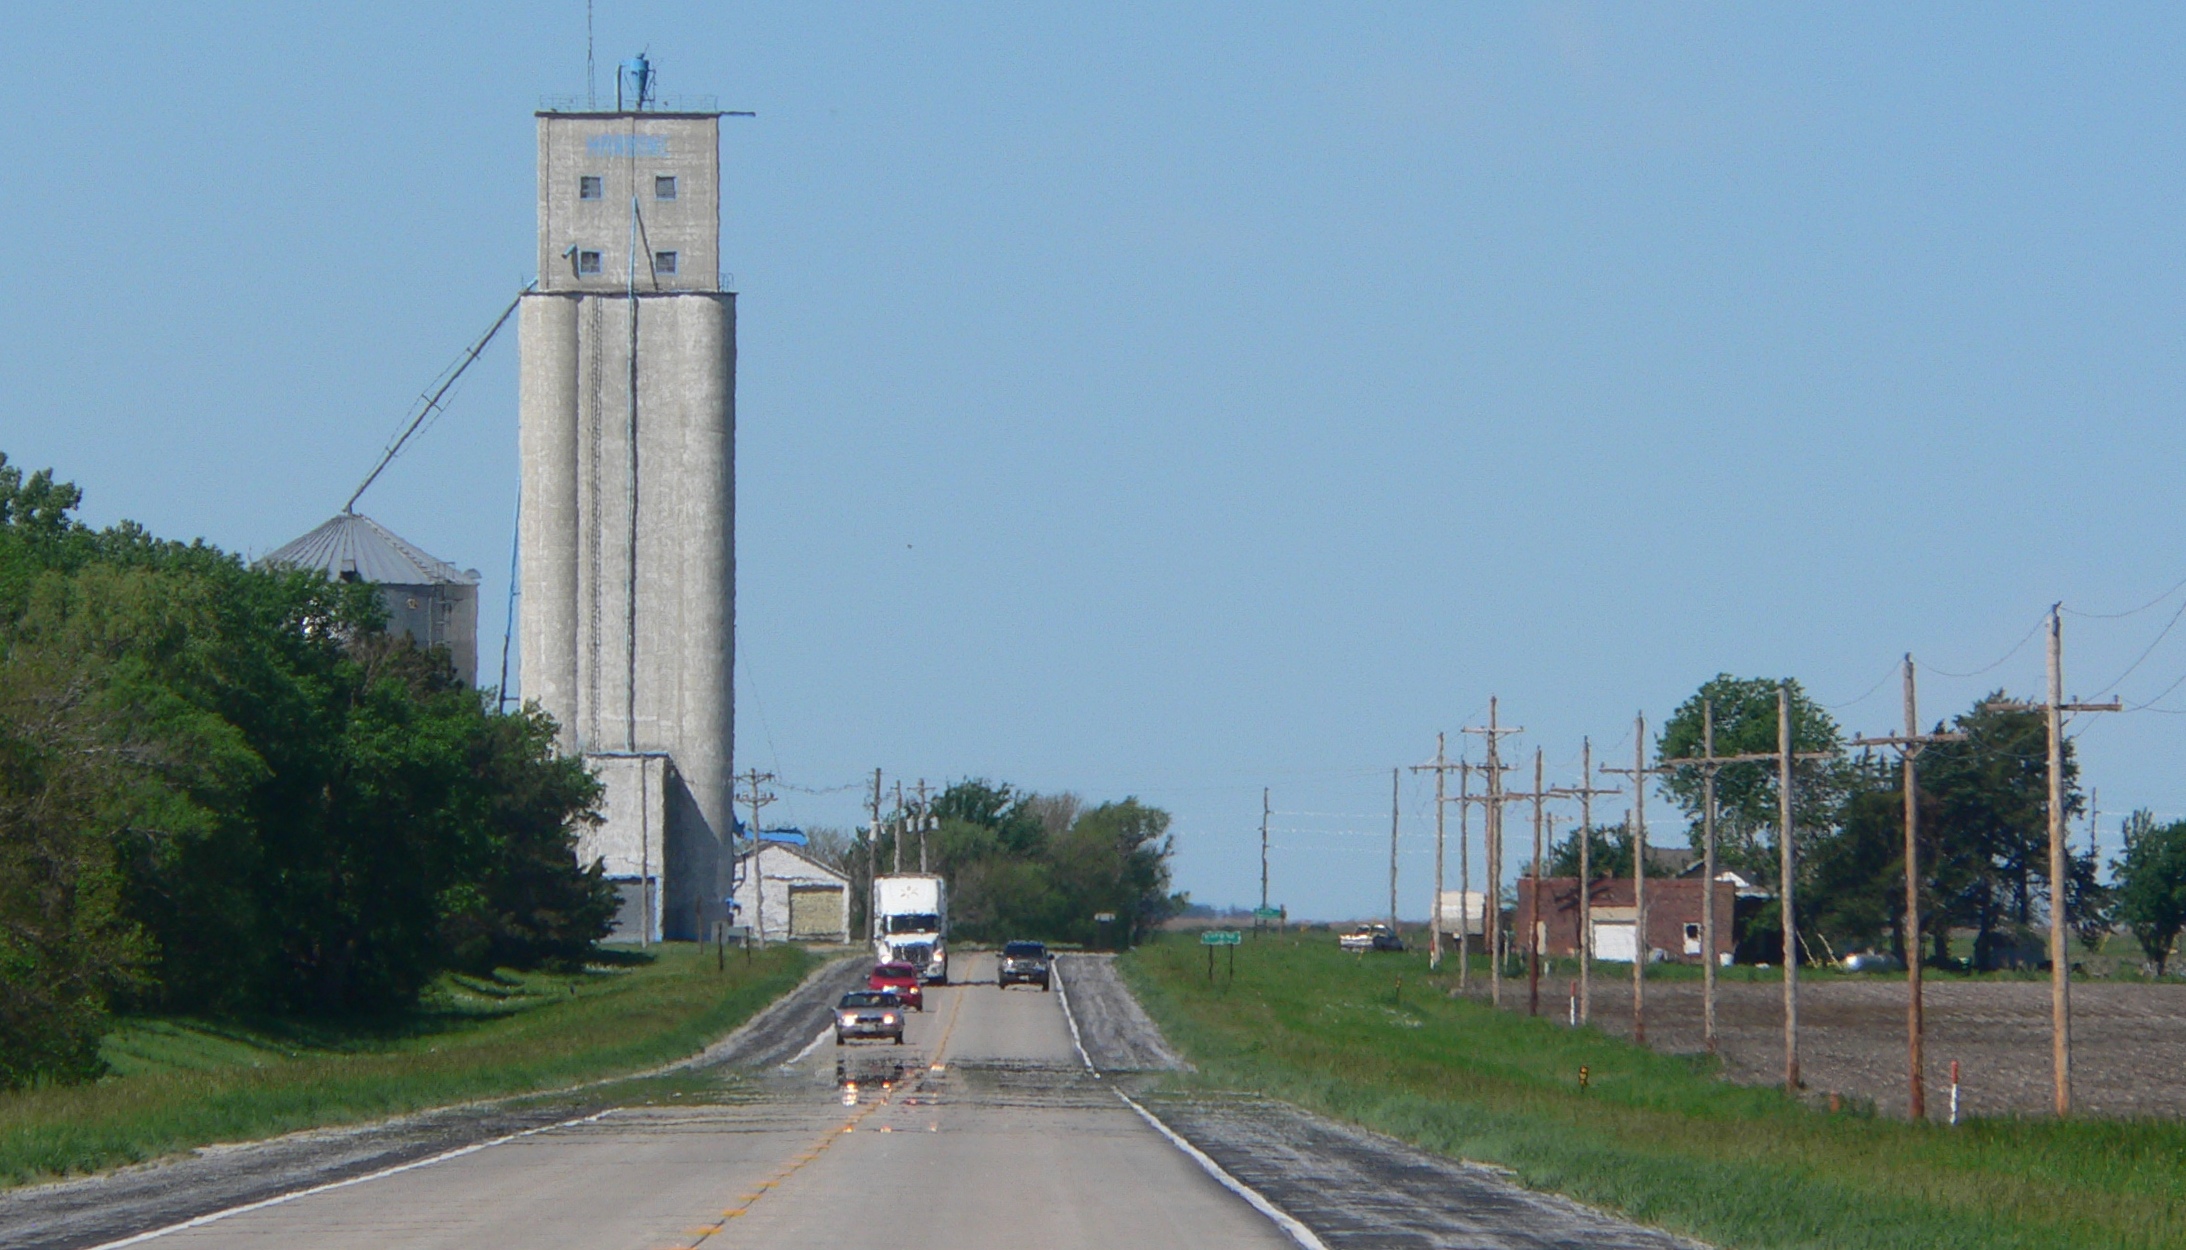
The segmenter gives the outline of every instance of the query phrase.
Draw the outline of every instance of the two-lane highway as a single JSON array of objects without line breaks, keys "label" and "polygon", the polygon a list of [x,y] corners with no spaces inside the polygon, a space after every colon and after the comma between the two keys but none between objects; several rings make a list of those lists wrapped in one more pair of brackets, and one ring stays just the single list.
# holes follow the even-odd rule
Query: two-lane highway
[{"label": "two-lane highway", "polygon": [[755,1246],[836,1250],[845,1245],[974,1250],[990,1247],[1292,1246],[1274,1224],[1211,1178],[1083,1068],[1055,994],[994,987],[991,959],[958,957],[968,981],[926,990],[927,1011],[912,1015],[907,1044],[820,1042],[795,1062],[734,1084],[722,1101],[695,1106],[623,1108],[391,1174],[228,1215],[139,1242],[166,1250],[277,1246],[350,1250],[498,1246],[599,1250]]}]

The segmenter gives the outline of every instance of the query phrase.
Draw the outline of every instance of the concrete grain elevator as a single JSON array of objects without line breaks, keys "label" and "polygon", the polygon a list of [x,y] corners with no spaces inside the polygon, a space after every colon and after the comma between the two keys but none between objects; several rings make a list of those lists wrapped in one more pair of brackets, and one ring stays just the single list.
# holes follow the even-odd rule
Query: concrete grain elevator
[{"label": "concrete grain elevator", "polygon": [[520,689],[558,720],[563,749],[585,757],[607,786],[602,825],[580,839],[580,860],[602,859],[624,892],[619,939],[693,938],[722,917],[730,866],[733,719],[735,298],[719,280],[719,113],[648,110],[642,70],[635,108],[538,113],[538,282],[520,305]]}]

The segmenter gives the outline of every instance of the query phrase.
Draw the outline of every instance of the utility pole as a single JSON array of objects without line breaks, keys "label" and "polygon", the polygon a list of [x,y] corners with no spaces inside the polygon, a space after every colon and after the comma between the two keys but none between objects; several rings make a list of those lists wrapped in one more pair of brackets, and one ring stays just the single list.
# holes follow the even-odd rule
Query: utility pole
[{"label": "utility pole", "polygon": [[1474,766],[1460,761],[1460,795],[1458,800],[1460,813],[1460,829],[1459,852],[1461,885],[1458,945],[1459,957],[1459,985],[1461,992],[1469,990],[1470,886],[1469,857],[1469,813],[1471,801],[1468,782]]},{"label": "utility pole", "polygon": [[876,905],[879,847],[881,833],[882,769],[875,767],[870,811],[871,815],[867,852],[868,881],[867,896],[867,926],[869,938],[877,935],[877,920]]},{"label": "utility pole", "polygon": [[922,777],[916,785],[917,805],[915,818],[919,835],[919,870],[922,875],[928,872],[928,837],[929,821],[928,786]]},{"label": "utility pole", "polygon": [[1398,845],[1400,802],[1399,789],[1402,768],[1392,768],[1392,817],[1390,843],[1389,878],[1390,888],[1389,928],[1393,936],[1398,932]]},{"label": "utility pole", "polygon": [[1798,1049],[1798,958],[1794,896],[1793,746],[1789,705],[1789,685],[1787,680],[1778,685],[1778,749],[1780,905],[1782,935],[1785,1086],[1787,1097],[1795,1097],[1801,1084]]},{"label": "utility pole", "polygon": [[1592,885],[1590,848],[1592,827],[1591,802],[1596,795],[1606,796],[1621,793],[1617,788],[1595,788],[1590,739],[1585,737],[1582,741],[1582,779],[1579,787],[1563,789],[1563,794],[1581,799],[1581,811],[1579,854],[1579,897],[1580,917],[1578,1014],[1580,1023],[1588,1023],[1590,1016],[1592,927],[1591,922],[1591,893]]},{"label": "utility pole", "polygon": [[1735,760],[1716,756],[1713,749],[1713,699],[1703,699],[1702,756],[1663,760],[1663,765],[1697,766],[1703,771],[1703,894],[1702,938],[1704,1038],[1707,1052],[1713,1056],[1718,1050],[1716,1011],[1717,968],[1715,910],[1716,878],[1716,776],[1720,767]]},{"label": "utility pole", "polygon": [[1544,783],[1544,751],[1537,747],[1536,754],[1534,787],[1531,792],[1511,792],[1502,796],[1507,800],[1531,800],[1533,807],[1533,856],[1528,875],[1530,886],[1528,913],[1530,925],[1523,938],[1526,945],[1529,995],[1529,1015],[1538,1016],[1539,998],[1539,969],[1544,923],[1541,917],[1541,884],[1545,803],[1548,799],[1562,796],[1562,792],[1546,790]]},{"label": "utility pole", "polygon": [[1260,908],[1264,910],[1269,907],[1269,847],[1270,789],[1263,787],[1263,810],[1260,825]]},{"label": "utility pole", "polygon": [[[2070,971],[2066,922],[2070,860],[2065,824],[2062,726],[2064,713],[2123,711],[2122,701],[2104,703],[2068,702],[2063,699],[2061,624],[2061,604],[2050,609],[2047,645],[2047,699],[2042,706],[2047,730],[2049,886],[2052,1029],[2054,1105],[2058,1117],[2068,1116],[2071,1108],[2071,1043],[2069,997]],[[1986,706],[2001,710],[2034,710],[2025,703],[1993,702]]]},{"label": "utility pole", "polygon": [[893,858],[892,873],[899,876],[902,872],[902,860],[904,836],[907,831],[906,813],[902,784],[900,780],[895,784],[895,830],[893,842]]},{"label": "utility pole", "polygon": [[1904,938],[1907,965],[1908,1115],[1914,1122],[1925,1120],[1924,1033],[1917,826],[1917,756],[1928,744],[1965,740],[1962,733],[1921,734],[1918,727],[1915,666],[1909,652],[1903,662],[1905,732],[1901,735],[1852,738],[1852,746],[1895,746],[1901,753],[1905,835],[1904,858],[1905,871]]},{"label": "utility pole", "polygon": [[[1413,765],[1413,771],[1432,771],[1435,775],[1435,862],[1430,917],[1430,969],[1438,968],[1442,954],[1442,899],[1445,882],[1445,807],[1449,800],[1446,795],[1446,774],[1457,766],[1446,759],[1446,735],[1438,731],[1436,757],[1431,765]],[[1461,931],[1464,926],[1461,916]]]},{"label": "utility pole", "polygon": [[1491,1003],[1500,1007],[1503,957],[1503,936],[1500,921],[1500,898],[1503,794],[1501,788],[1501,773],[1507,767],[1500,763],[1499,741],[1502,736],[1522,732],[1522,727],[1500,727],[1498,719],[1498,699],[1491,695],[1489,702],[1489,724],[1484,728],[1465,728],[1463,732],[1483,735],[1486,741],[1486,761],[1482,768],[1487,774],[1487,793],[1485,797],[1485,843],[1487,878],[1484,893],[1483,919],[1491,965]]},{"label": "utility pole", "polygon": [[777,780],[774,774],[753,768],[740,778],[746,790],[738,798],[749,805],[751,813],[751,833],[753,841],[751,878],[754,892],[755,941],[762,949],[765,944],[764,911],[765,894],[761,835],[761,814],[764,807],[777,801],[777,797],[764,789],[764,784]]},{"label": "utility pole", "polygon": [[1647,777],[1668,771],[1667,767],[1647,767],[1646,762],[1646,734],[1644,712],[1635,716],[1634,740],[1635,744],[1634,766],[1629,769],[1602,768],[1603,772],[1630,776],[1633,788],[1633,803],[1627,814],[1628,839],[1633,858],[1635,941],[1633,968],[1633,1036],[1636,1043],[1645,1045],[1644,970],[1650,948],[1647,941],[1647,920],[1644,885],[1647,842],[1644,805]]}]

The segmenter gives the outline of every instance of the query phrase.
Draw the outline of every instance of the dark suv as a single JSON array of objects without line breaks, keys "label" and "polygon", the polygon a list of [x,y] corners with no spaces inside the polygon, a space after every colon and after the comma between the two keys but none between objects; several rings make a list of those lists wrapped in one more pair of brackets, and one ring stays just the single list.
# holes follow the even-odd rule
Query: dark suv
[{"label": "dark suv", "polygon": [[1031,941],[1013,941],[1005,944],[998,957],[997,970],[997,985],[1003,989],[1015,983],[1037,983],[1044,992],[1051,989],[1051,956],[1044,944]]}]

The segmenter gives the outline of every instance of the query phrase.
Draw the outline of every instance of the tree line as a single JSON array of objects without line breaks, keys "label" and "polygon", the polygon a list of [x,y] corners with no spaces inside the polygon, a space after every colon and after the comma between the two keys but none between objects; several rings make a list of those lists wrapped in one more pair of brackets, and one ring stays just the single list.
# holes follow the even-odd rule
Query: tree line
[{"label": "tree line", "polygon": [[[1986,970],[2042,959],[2035,931],[2048,926],[2047,733],[2042,712],[2009,705],[1997,690],[1938,726],[1964,736],[1925,747],[1916,766],[1921,907],[1919,934],[1903,931],[1904,810],[1901,768],[1896,757],[1849,749],[1838,723],[1796,683],[1721,675],[1707,682],[1668,719],[1654,745],[1657,762],[1699,756],[1711,708],[1715,754],[1769,753],[1777,750],[1779,684],[1788,688],[1793,749],[1836,753],[1793,766],[1793,824],[1799,935],[1806,959],[1834,958],[1863,947]],[[2186,821],[2160,823],[2143,811],[2124,823],[2124,849],[2105,883],[2092,845],[2076,847],[2068,858],[2064,921],[2090,944],[2121,925],[2134,934],[2160,973],[2186,921]],[[1720,867],[1772,886],[1779,872],[1778,770],[1773,761],[1722,766],[1716,780],[1718,858]],[[1662,787],[1685,814],[1694,850],[1703,844],[1703,783],[1699,769],[1679,769],[1663,775]],[[1768,959],[1781,950],[1781,911],[1772,900],[1753,917],[1741,939],[1741,958]],[[1601,875],[1628,875],[1631,856],[1621,830],[1605,826],[1592,830],[1591,860]],[[2085,813],[2074,744],[2064,741],[2063,809],[2068,822]],[[1558,844],[1551,871],[1576,872],[1576,832]],[[1971,947],[1957,954],[1952,935],[1971,931]]]},{"label": "tree line", "polygon": [[374,589],[308,572],[258,568],[207,544],[160,540],[131,522],[96,531],[73,518],[82,492],[46,471],[26,475],[0,455],[0,1087],[97,1075],[99,1041],[117,1008],[199,1014],[378,1012],[410,1005],[441,971],[578,962],[612,923],[613,887],[573,860],[573,828],[592,815],[599,789],[579,761],[556,755],[553,723],[534,709],[503,715],[456,676],[447,656],[388,633]]},{"label": "tree line", "polygon": [[[948,786],[930,804],[933,825],[923,836],[927,867],[948,881],[952,935],[967,941],[994,942],[1023,939],[1086,944],[1138,942],[1186,903],[1184,895],[1170,893],[1170,813],[1132,798],[1087,805],[1075,793],[1042,794],[983,779],[967,779]],[[815,831],[811,848],[852,878],[854,933],[869,933],[867,886],[875,866],[883,875],[894,870],[900,839],[904,871],[918,871],[921,840],[914,813],[883,814],[880,830]],[[1105,929],[1094,918],[1103,912],[1116,917]]]}]

